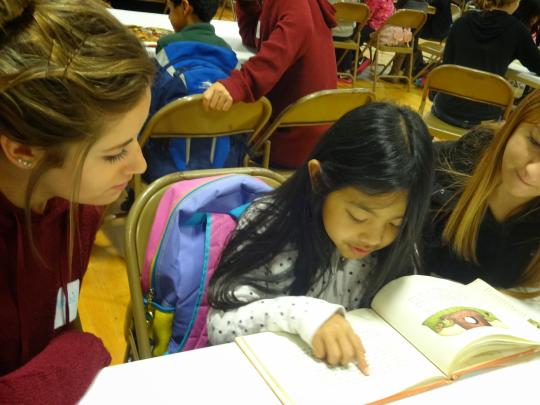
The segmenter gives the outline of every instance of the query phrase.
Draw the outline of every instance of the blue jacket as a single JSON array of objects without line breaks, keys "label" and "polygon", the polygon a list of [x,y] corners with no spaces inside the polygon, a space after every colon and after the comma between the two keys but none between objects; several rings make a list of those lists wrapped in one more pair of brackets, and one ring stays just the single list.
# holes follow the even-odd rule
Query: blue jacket
[{"label": "blue jacket", "polygon": [[[196,41],[176,41],[168,43],[158,50],[156,57],[157,70],[156,77],[152,90],[152,101],[150,109],[150,117],[167,104],[179,98],[189,95],[202,93],[214,82],[228,77],[238,62],[235,53],[228,47]],[[144,176],[146,181],[151,181],[166,174],[179,170],[224,167],[230,157],[231,143],[230,137],[218,138],[215,150],[214,161],[209,161],[210,139],[201,139],[191,145],[190,162],[185,162],[185,142],[182,138],[163,142],[151,140],[145,146],[144,151],[149,167]],[[164,159],[165,155],[170,155],[171,159]]]},{"label": "blue jacket", "polygon": [[167,45],[157,54],[156,59],[160,67],[160,73],[179,77],[184,83],[187,89],[188,94],[198,94],[203,92],[214,82],[228,77],[238,63],[235,52],[230,49],[219,46],[207,44],[199,42],[175,42]]}]

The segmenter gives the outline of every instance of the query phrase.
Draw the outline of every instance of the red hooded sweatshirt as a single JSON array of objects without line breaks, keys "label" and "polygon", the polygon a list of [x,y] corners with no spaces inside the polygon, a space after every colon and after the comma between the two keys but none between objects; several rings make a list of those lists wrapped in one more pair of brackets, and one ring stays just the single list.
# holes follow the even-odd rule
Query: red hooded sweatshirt
[{"label": "red hooded sweatshirt", "polygon": [[[286,107],[305,95],[324,89],[335,89],[337,85],[337,72],[331,30],[336,24],[333,7],[325,0],[261,0],[238,0],[236,6],[240,34],[245,45],[257,50],[256,54],[242,65],[241,69],[233,71],[230,77],[221,82],[231,94],[235,102],[252,102],[264,96],[271,101],[273,109],[273,118]],[[299,167],[315,145],[327,126],[286,129],[271,136],[271,159],[273,163],[287,167]]]},{"label": "red hooded sweatshirt", "polygon": [[[65,320],[75,318],[80,283],[87,267],[95,236],[101,222],[102,208],[79,205],[79,237],[75,238],[71,274],[68,267],[68,243],[69,201],[57,198],[49,201],[43,214],[32,216],[33,242],[41,260],[30,249],[27,235],[24,211],[13,205],[0,193],[0,309],[0,403],[75,403],[82,395],[99,369],[110,363],[110,356],[99,339],[89,334],[75,331],[68,331]],[[68,295],[70,304],[59,298]]]}]

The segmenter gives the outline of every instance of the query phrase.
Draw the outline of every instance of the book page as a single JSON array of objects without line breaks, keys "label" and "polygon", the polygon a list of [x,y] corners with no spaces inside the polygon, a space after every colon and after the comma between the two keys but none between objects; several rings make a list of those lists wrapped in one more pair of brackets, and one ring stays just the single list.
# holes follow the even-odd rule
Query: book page
[{"label": "book page", "polygon": [[514,314],[519,323],[516,327],[520,327],[521,323],[523,319],[536,328],[540,329],[540,298],[520,300],[519,299],[498,291],[482,280],[478,279],[466,286],[466,288],[472,290],[476,296],[480,296],[483,301],[490,302],[494,302],[494,305],[503,306],[510,312]]},{"label": "book page", "polygon": [[283,403],[314,404],[358,404],[378,400],[395,394],[420,383],[440,380],[445,378],[438,369],[372,311],[368,309],[360,309],[346,315],[363,341],[370,370],[370,376],[364,376],[354,363],[346,367],[332,367],[312,356],[310,347],[296,335],[272,333],[267,332],[237,338],[237,343],[251,360]]},{"label": "book page", "polygon": [[[509,354],[520,351],[519,342],[523,343],[523,351],[530,342],[540,342],[540,331],[509,305],[509,301],[500,298],[500,293],[480,280],[473,285],[466,286],[452,281],[432,277],[415,275],[403,277],[393,281],[381,289],[371,305],[377,313],[411,342],[445,373],[449,375],[459,366],[452,364],[462,350],[476,341],[484,341],[485,349],[492,352],[489,356],[495,357],[504,355],[503,348],[507,348]],[[492,341],[491,347],[486,344],[487,339]],[[469,355],[480,354],[469,350]],[[497,342],[501,348],[494,346],[492,342]],[[484,355],[479,361],[487,361]]]}]

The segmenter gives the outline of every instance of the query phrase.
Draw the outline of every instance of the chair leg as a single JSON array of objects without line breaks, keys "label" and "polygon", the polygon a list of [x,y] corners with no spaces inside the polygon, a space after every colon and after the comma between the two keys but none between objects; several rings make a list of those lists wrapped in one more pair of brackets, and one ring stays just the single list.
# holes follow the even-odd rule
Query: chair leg
[{"label": "chair leg", "polygon": [[337,65],[338,66],[339,66],[349,51],[348,49],[336,48],[338,49],[342,49],[343,52],[341,54],[339,58],[336,63]]},{"label": "chair leg", "polygon": [[430,58],[426,63],[423,68],[419,71],[418,71],[416,75],[414,75],[413,80],[415,81],[419,78],[429,69],[435,64],[438,62],[432,57],[430,57]]},{"label": "chair leg", "polygon": [[[374,94],[376,92],[377,78],[377,70],[379,54],[378,49],[375,49],[374,59],[372,59],[373,67],[373,90]],[[370,49],[370,57],[371,55],[371,47]]]},{"label": "chair leg", "polygon": [[263,162],[263,167],[267,169],[269,168],[270,155],[271,147],[271,142],[268,140],[264,143],[263,156],[262,164]]},{"label": "chair leg", "polygon": [[220,13],[218,18],[220,21],[223,17],[224,11],[226,6],[227,0],[222,0],[220,6],[221,8]]},{"label": "chair leg", "polygon": [[394,66],[397,66],[396,57],[397,54],[394,54],[394,55],[386,65],[384,65],[382,70],[381,71],[379,76],[385,75],[385,73],[389,66],[390,68],[389,75],[393,75],[394,73]]},{"label": "chair leg", "polygon": [[233,20],[236,21],[238,20],[236,13],[235,4],[235,0],[229,0],[230,2],[231,9],[233,17]]},{"label": "chair leg", "polygon": [[353,88],[356,87],[356,79],[357,81],[356,74],[358,66],[359,56],[359,49],[356,49],[355,52],[355,57],[353,65],[351,68],[352,76],[352,86]]},{"label": "chair leg", "polygon": [[410,92],[412,77],[413,56],[413,55],[412,53],[406,56],[408,56],[408,62],[409,60],[408,66],[407,85],[407,91]]}]

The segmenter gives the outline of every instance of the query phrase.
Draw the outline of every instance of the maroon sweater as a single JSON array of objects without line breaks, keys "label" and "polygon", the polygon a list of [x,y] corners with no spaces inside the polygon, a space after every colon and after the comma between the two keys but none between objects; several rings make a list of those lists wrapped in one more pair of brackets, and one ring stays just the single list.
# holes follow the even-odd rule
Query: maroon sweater
[{"label": "maroon sweater", "polygon": [[[252,102],[265,95],[273,105],[273,118],[287,106],[302,97],[313,92],[337,87],[337,75],[331,28],[335,26],[334,10],[327,0],[263,0],[261,5],[260,1],[238,0],[236,5],[240,34],[245,45],[257,50],[256,55],[244,63],[240,70],[233,71],[230,77],[221,82],[231,94],[235,102]],[[317,142],[325,128],[317,127],[305,127],[286,130],[272,136],[272,147],[271,158],[274,163],[289,167],[297,167],[302,163]]]},{"label": "maroon sweater", "polygon": [[79,206],[79,232],[74,244],[71,275],[68,268],[68,242],[69,202],[61,199],[51,199],[42,215],[32,215],[33,242],[41,260],[30,250],[23,210],[13,205],[0,193],[0,309],[0,403],[7,401],[11,403],[30,403],[39,397],[39,403],[73,403],[81,396],[99,369],[109,363],[110,357],[99,339],[91,335],[72,331],[66,333],[69,325],[54,329],[57,300],[60,288],[66,293],[68,282],[82,279],[88,263],[94,239],[101,221],[102,209],[90,206]]}]

